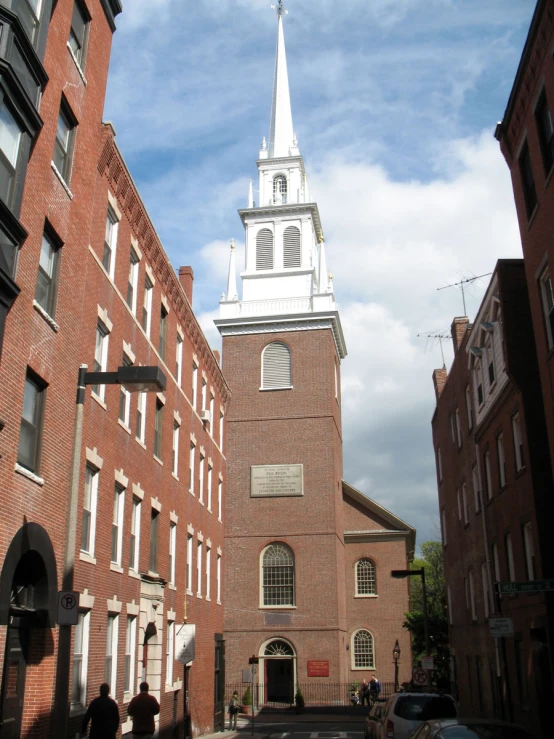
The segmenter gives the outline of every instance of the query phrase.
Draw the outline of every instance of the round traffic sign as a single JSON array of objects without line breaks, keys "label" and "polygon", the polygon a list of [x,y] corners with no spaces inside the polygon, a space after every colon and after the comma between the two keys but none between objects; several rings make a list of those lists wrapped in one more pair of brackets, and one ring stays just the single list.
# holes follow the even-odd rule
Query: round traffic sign
[{"label": "round traffic sign", "polygon": [[428,676],[425,670],[420,668],[416,668],[413,672],[412,677],[413,683],[421,687],[427,685],[428,680]]},{"label": "round traffic sign", "polygon": [[76,600],[75,596],[71,593],[67,593],[62,596],[61,601],[61,605],[64,609],[68,610],[72,610],[76,605]]}]

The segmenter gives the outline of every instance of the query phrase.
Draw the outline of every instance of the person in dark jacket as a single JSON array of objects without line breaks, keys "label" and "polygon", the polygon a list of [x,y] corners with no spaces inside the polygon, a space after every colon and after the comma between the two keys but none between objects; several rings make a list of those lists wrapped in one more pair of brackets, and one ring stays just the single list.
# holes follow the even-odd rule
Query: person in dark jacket
[{"label": "person in dark jacket", "polygon": [[106,682],[100,685],[100,695],[92,700],[89,705],[83,720],[81,728],[81,735],[85,735],[87,731],[89,720],[91,723],[91,727],[89,735],[89,739],[115,739],[120,721],[119,712],[117,704],[113,699],[109,697],[110,687]]},{"label": "person in dark jacket", "polygon": [[160,707],[156,698],[149,694],[149,686],[147,682],[140,683],[140,693],[131,700],[128,706],[128,714],[132,719],[132,735],[133,739],[151,739],[155,731],[155,727],[154,716],[160,713]]}]

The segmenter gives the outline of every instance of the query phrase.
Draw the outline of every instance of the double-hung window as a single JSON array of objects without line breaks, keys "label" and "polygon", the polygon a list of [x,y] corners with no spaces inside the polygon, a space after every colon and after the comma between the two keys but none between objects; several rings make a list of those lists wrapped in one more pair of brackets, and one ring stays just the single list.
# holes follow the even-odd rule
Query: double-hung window
[{"label": "double-hung window", "polygon": [[487,450],[484,456],[485,478],[486,491],[487,495],[487,500],[491,500],[493,492],[492,483],[491,463],[490,458],[490,454]]},{"label": "double-hung window", "polygon": [[158,573],[158,545],[159,523],[159,513],[160,512],[153,508],[151,509],[150,532],[149,563],[149,570],[154,573]]},{"label": "double-hung window", "polygon": [[197,402],[198,380],[198,366],[196,362],[193,362],[192,369],[192,406],[195,411],[197,408]]},{"label": "double-hung window", "polygon": [[201,389],[201,410],[207,410],[207,383],[205,379],[206,378],[202,378]]},{"label": "double-hung window", "polygon": [[191,442],[190,446],[189,459],[189,492],[194,495],[194,479],[195,457],[195,453],[196,449],[195,444]]},{"label": "double-hung window", "polygon": [[199,463],[199,502],[204,504],[204,471],[205,457],[200,452]]},{"label": "double-hung window", "polygon": [[535,558],[531,522],[527,521],[522,527],[523,540],[525,557],[526,571],[527,579],[531,581],[535,579],[536,570],[535,569]]},{"label": "double-hung window", "polygon": [[133,615],[127,617],[126,641],[125,646],[125,663],[124,686],[124,692],[128,694],[134,693],[135,688],[134,681],[136,654],[136,635],[137,617]]},{"label": "double-hung window", "polygon": [[526,209],[527,218],[530,219],[538,203],[535,184],[529,149],[527,141],[525,141],[518,159],[522,187]]},{"label": "double-hung window", "polygon": [[466,407],[468,423],[468,430],[471,430],[473,426],[473,413],[472,404],[471,393],[469,385],[468,385],[465,390]]},{"label": "double-hung window", "polygon": [[43,430],[44,406],[46,387],[36,376],[28,371],[25,382],[22,415],[20,425],[20,433],[18,453],[18,464],[36,474],[39,473],[41,444]]},{"label": "double-hung window", "polygon": [[122,556],[123,529],[124,513],[124,497],[125,491],[123,487],[116,483],[114,491],[114,501],[112,525],[111,563],[121,566]]},{"label": "double-hung window", "polygon": [[186,573],[186,589],[187,593],[192,594],[192,581],[193,559],[193,535],[189,533],[187,535],[187,550]]},{"label": "double-hung window", "polygon": [[203,545],[202,541],[197,541],[197,597],[202,597],[202,565],[203,549]]},{"label": "double-hung window", "polygon": [[105,673],[105,680],[111,687],[111,693],[115,696],[117,680],[117,667],[118,645],[118,634],[119,618],[117,614],[108,614],[107,621],[106,648]]},{"label": "double-hung window", "polygon": [[176,562],[177,540],[177,526],[174,522],[170,523],[169,540],[169,550],[168,573],[168,580],[170,585],[175,585]]},{"label": "double-hung window", "polygon": [[72,53],[79,66],[84,70],[84,65],[86,53],[86,48],[88,33],[88,28],[90,20],[85,7],[79,0],[75,0],[74,4],[71,27],[68,43]]},{"label": "double-hung window", "polygon": [[485,344],[485,347],[488,365],[488,379],[489,389],[493,386],[496,380],[496,377],[494,361],[494,346],[492,340],[489,335]]},{"label": "double-hung window", "polygon": [[145,278],[142,318],[142,327],[148,337],[150,337],[151,327],[152,306],[153,290],[153,284],[148,275]]},{"label": "double-hung window", "polygon": [[94,549],[97,509],[99,475],[99,471],[88,464],[86,468],[83,506],[81,540],[81,550],[89,555],[94,556]]},{"label": "double-hung window", "polygon": [[480,510],[480,499],[479,482],[479,478],[478,473],[476,465],[472,471],[472,482],[474,498],[474,505],[475,511],[477,514]]},{"label": "double-hung window", "polygon": [[37,37],[40,24],[43,0],[20,0],[16,3],[12,3],[12,11],[16,12],[27,35],[34,47],[36,45]]},{"label": "double-hung window", "polygon": [[166,308],[162,304],[160,311],[159,339],[159,346],[158,344],[159,355],[164,362],[166,357],[167,341],[167,336],[168,312]]},{"label": "double-hung window", "polygon": [[489,618],[489,583],[487,569],[486,564],[482,564],[481,567],[482,582],[483,590],[484,612],[485,618]]},{"label": "double-hung window", "polygon": [[131,520],[130,547],[129,568],[135,572],[138,572],[139,568],[140,536],[141,504],[141,500],[133,496]]},{"label": "double-hung window", "polygon": [[224,430],[224,414],[221,410],[220,412],[219,425],[219,446],[221,451],[223,452]]},{"label": "double-hung window", "polygon": [[222,519],[222,492],[223,484],[222,480],[219,480],[218,485],[218,520],[221,521]]},{"label": "double-hung window", "polygon": [[[130,429],[130,415],[131,393],[121,384],[120,390],[119,419],[126,428]],[[123,366],[127,367],[132,366],[133,363],[130,357],[124,352],[122,362]]]},{"label": "double-hung window", "polygon": [[130,248],[130,257],[128,281],[127,292],[127,304],[134,316],[136,314],[139,265],[140,259],[132,245]]},{"label": "double-hung window", "polygon": [[545,174],[548,175],[554,163],[554,132],[551,114],[549,110],[545,91],[543,90],[535,110],[535,117],[537,125]]},{"label": "double-hung window", "polygon": [[173,686],[173,673],[174,651],[175,625],[175,621],[167,621],[167,628],[166,651],[166,686]]},{"label": "double-hung window", "polygon": [[70,177],[74,143],[77,121],[64,98],[62,98],[58,119],[54,152],[53,162],[59,174],[66,183],[69,183]]},{"label": "double-hung window", "polygon": [[107,212],[105,231],[105,236],[102,263],[106,271],[112,279],[114,278],[115,266],[115,258],[117,242],[118,222],[117,216],[113,208],[109,204]]},{"label": "double-hung window", "polygon": [[516,466],[516,470],[519,471],[523,469],[525,462],[523,443],[522,433],[519,413],[516,413],[512,418],[512,425],[514,446]]},{"label": "double-hung window", "polygon": [[539,284],[544,317],[545,321],[548,347],[550,350],[554,345],[554,292],[549,269],[547,268],[542,273],[539,279]]},{"label": "double-hung window", "polygon": [[217,553],[216,572],[216,602],[221,604],[221,554]]},{"label": "double-hung window", "polygon": [[160,460],[162,456],[162,440],[163,418],[163,414],[164,406],[161,400],[157,397],[156,402],[155,420],[154,439],[154,455]]},{"label": "double-hung window", "polygon": [[498,462],[499,480],[499,484],[502,489],[506,484],[506,466],[504,446],[503,434],[499,434],[497,438],[497,452]]},{"label": "double-hung window", "polygon": [[[108,354],[109,331],[102,321],[98,320],[97,324],[95,353],[93,367],[93,372],[105,372],[107,368]],[[105,397],[105,385],[92,385],[92,391],[103,401]]]},{"label": "double-hung window", "polygon": [[208,511],[212,511],[212,490],[213,468],[211,464],[209,459],[208,461],[208,465],[207,488],[207,507]]},{"label": "double-hung window", "polygon": [[80,611],[78,614],[78,620],[74,630],[74,640],[72,672],[71,697],[71,707],[76,708],[85,707],[87,704],[86,696],[87,682],[88,658],[89,631],[90,625],[90,611]]},{"label": "double-hung window", "polygon": [[211,548],[206,546],[206,600],[210,600],[211,596]]},{"label": "double-hung window", "polygon": [[178,478],[179,464],[179,442],[180,428],[179,424],[175,419],[173,429],[172,458],[172,471],[174,476]]},{"label": "double-hung window", "polygon": [[21,128],[14,117],[9,107],[4,103],[0,109],[0,197],[8,207],[12,207],[14,198],[16,174],[23,133]]},{"label": "double-hung window", "polygon": [[46,233],[43,233],[36,289],[35,294],[35,299],[38,304],[49,316],[54,317],[55,313],[58,276],[59,265],[58,267],[61,242]]},{"label": "double-hung window", "polygon": [[145,440],[145,429],[147,392],[138,393],[137,404],[135,433],[138,441],[144,444]]},{"label": "double-hung window", "polygon": [[181,336],[177,333],[176,344],[176,378],[177,384],[180,388],[182,381],[182,367],[183,345],[183,340]]}]

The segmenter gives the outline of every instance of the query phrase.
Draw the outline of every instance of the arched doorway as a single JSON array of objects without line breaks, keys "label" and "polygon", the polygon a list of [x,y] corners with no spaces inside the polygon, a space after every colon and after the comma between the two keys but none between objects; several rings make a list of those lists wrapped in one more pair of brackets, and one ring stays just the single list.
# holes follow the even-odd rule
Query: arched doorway
[{"label": "arched doorway", "polygon": [[54,551],[46,531],[37,524],[30,523],[23,526],[14,537],[6,553],[0,577],[0,624],[7,626],[6,641],[0,693],[0,717],[3,739],[20,739],[25,696],[27,669],[30,664],[38,665],[52,648],[51,639],[44,638],[47,629],[55,624],[57,588],[57,577]]},{"label": "arched doorway", "polygon": [[264,700],[268,703],[279,703],[291,705],[294,699],[296,656],[293,646],[286,640],[282,638],[274,638],[265,644],[263,650],[264,672]]}]

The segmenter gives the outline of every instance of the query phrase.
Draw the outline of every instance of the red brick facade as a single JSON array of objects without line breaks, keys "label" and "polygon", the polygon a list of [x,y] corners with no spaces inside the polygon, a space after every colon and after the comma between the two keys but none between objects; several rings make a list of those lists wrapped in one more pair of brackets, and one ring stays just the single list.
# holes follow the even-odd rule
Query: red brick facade
[{"label": "red brick facade", "polygon": [[[160,736],[172,736],[174,726],[184,721],[184,666],[168,655],[168,634],[185,623],[196,625],[196,657],[187,673],[192,734],[209,733],[222,723],[223,696],[214,704],[217,638],[223,631],[222,597],[223,535],[223,491],[226,475],[221,436],[228,389],[192,311],[192,269],[181,268],[178,279],[157,236],[115,143],[111,125],[101,125],[112,34],[102,0],[86,0],[90,17],[86,62],[80,70],[67,46],[74,4],[71,0],[58,0],[50,23],[44,62],[49,78],[40,109],[45,123],[33,150],[27,170],[20,220],[29,234],[20,254],[16,278],[21,291],[7,317],[0,370],[0,492],[3,514],[0,529],[1,592],[0,649],[2,664],[2,718],[12,720],[13,736],[44,737],[54,735],[52,716],[56,677],[67,665],[57,664],[56,593],[61,588],[75,426],[75,401],[78,367],[83,362],[94,368],[99,323],[106,335],[102,370],[112,371],[125,362],[160,367],[168,381],[164,393],[127,397],[118,386],[86,390],[79,475],[74,587],[80,594],[81,623],[72,630],[83,635],[82,648],[72,639],[70,688],[72,695],[68,737],[78,732],[85,706],[106,678],[119,705],[123,734],[130,732],[125,708],[144,676],[161,703]],[[77,122],[71,168],[63,178],[51,167],[62,93]],[[45,231],[57,249],[57,298],[46,311],[35,301],[43,235]],[[37,454],[22,463],[22,415],[36,427]],[[22,404],[29,376],[42,403],[42,419]],[[116,217],[110,266],[106,261],[105,244],[108,207]],[[17,670],[24,681],[16,686],[23,701],[22,715],[16,712],[10,691]],[[151,287],[150,321],[143,320],[146,279]],[[192,537],[191,583],[187,591],[187,537]],[[194,444],[193,493],[189,492],[190,443]],[[22,661],[16,646],[30,640]],[[193,363],[196,367],[197,391],[193,402]],[[92,497],[85,516],[85,487]],[[107,630],[117,624],[110,648]],[[204,489],[199,489],[202,464]],[[160,339],[163,322],[167,339]]]}]

